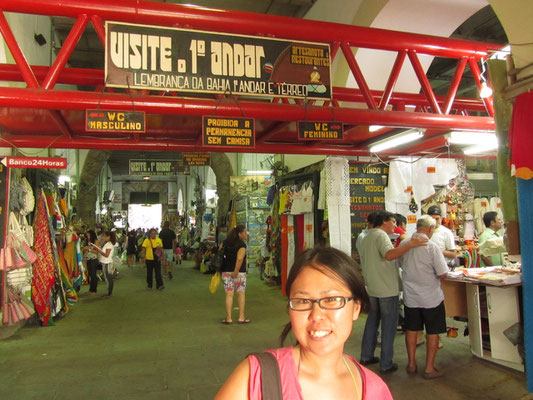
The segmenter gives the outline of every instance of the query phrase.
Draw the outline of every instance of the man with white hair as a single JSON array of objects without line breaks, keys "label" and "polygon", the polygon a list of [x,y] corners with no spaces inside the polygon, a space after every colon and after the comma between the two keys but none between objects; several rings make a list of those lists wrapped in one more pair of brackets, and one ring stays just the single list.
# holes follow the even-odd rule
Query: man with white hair
[{"label": "man with white hair", "polygon": [[[417,333],[425,327],[427,347],[425,370],[423,376],[426,380],[440,377],[444,374],[437,370],[434,365],[439,341],[439,334],[446,332],[446,324],[444,302],[444,297],[441,287],[441,279],[445,278],[449,270],[444,257],[438,245],[429,240],[426,246],[411,248],[400,257],[397,262],[402,270],[402,278],[404,295],[406,338],[406,343],[409,363],[406,369],[408,373],[416,373],[417,369],[416,361]],[[409,241],[422,237],[430,239],[436,226],[435,220],[430,215],[422,215],[417,222],[417,232],[413,234],[411,238],[402,241],[401,247],[408,245]]]}]

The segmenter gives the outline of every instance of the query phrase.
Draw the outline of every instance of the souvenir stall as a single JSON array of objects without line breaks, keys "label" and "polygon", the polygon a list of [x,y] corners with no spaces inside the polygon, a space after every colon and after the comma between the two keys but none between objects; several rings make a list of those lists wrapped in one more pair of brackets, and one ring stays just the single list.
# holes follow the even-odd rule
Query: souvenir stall
[{"label": "souvenir stall", "polygon": [[10,174],[8,196],[9,210],[7,228],[4,244],[0,256],[0,266],[4,275],[2,296],[4,313],[2,320],[4,324],[12,324],[24,318],[29,318],[35,311],[43,327],[53,325],[55,317],[64,315],[78,299],[78,292],[83,282],[83,270],[80,240],[71,222],[70,195],[68,187],[57,187],[55,174],[41,170],[11,169]]},{"label": "souvenir stall", "polygon": [[272,205],[272,223],[270,239],[271,261],[265,267],[265,275],[269,277],[280,276],[283,291],[287,275],[297,253],[307,248],[312,248],[319,242],[320,234],[318,227],[322,224],[323,212],[317,212],[318,190],[320,184],[319,171],[283,175],[278,179],[279,183],[271,187],[267,202]]},{"label": "souvenir stall", "polygon": [[30,318],[35,311],[30,299],[31,295],[31,287],[32,265],[36,260],[36,255],[31,248],[34,237],[32,228],[28,223],[28,214],[32,213],[34,206],[33,191],[28,181],[20,169],[9,169],[1,166],[1,177],[0,181],[2,202],[1,214],[4,219],[6,228],[2,232],[3,246],[0,251],[0,268],[2,276],[1,302],[2,306],[2,325],[11,325],[23,320]]},{"label": "souvenir stall", "polygon": [[248,233],[247,256],[248,268],[256,267],[257,263],[261,256],[261,248],[264,240],[267,234],[267,220],[270,215],[270,208],[267,203],[267,193],[272,181],[270,177],[257,175],[230,177],[231,186],[232,206],[229,228],[231,229],[238,224],[246,225]]}]

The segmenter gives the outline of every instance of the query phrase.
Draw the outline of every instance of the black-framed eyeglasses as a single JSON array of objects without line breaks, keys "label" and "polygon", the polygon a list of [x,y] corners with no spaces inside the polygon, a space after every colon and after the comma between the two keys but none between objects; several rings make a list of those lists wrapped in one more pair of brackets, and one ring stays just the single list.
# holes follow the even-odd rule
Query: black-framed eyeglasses
[{"label": "black-framed eyeglasses", "polygon": [[291,310],[298,311],[307,311],[312,309],[314,302],[318,304],[320,308],[327,310],[335,310],[343,308],[347,302],[354,299],[353,297],[333,296],[317,299],[293,298],[288,300],[288,305]]}]

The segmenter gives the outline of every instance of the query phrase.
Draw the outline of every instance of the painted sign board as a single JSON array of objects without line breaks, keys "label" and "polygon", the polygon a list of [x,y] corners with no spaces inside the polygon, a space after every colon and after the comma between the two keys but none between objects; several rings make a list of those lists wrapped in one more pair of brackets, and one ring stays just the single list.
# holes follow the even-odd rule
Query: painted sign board
[{"label": "painted sign board", "polygon": [[5,166],[11,168],[22,168],[45,169],[49,168],[52,169],[67,169],[67,159],[58,157],[15,157],[9,156],[2,159],[1,163]]},{"label": "painted sign board", "polygon": [[339,122],[304,121],[298,121],[298,139],[303,141],[312,140],[330,141],[341,140],[343,139],[343,124]]},{"label": "painted sign board", "polygon": [[133,112],[127,111],[107,110],[94,109],[90,110],[86,110],[86,132],[115,132],[138,133],[145,133],[145,112]]},{"label": "painted sign board", "polygon": [[172,176],[177,174],[177,160],[169,159],[130,159],[129,162],[129,175],[136,176]]},{"label": "painted sign board", "polygon": [[331,100],[330,48],[328,44],[229,34],[165,27],[130,24],[106,21],[105,86],[114,87],[201,93],[227,93],[268,97],[281,97]]},{"label": "painted sign board", "polygon": [[202,135],[203,146],[235,148],[255,148],[255,122],[253,118],[231,118],[225,117],[203,116]]}]

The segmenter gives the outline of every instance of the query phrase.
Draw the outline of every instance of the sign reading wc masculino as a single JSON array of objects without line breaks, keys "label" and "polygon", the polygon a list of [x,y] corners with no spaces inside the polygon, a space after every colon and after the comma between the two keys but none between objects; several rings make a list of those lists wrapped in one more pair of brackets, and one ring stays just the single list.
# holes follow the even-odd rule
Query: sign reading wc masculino
[{"label": "sign reading wc masculino", "polygon": [[105,86],[115,87],[201,93],[227,93],[268,97],[306,98],[323,100],[331,98],[330,46],[326,44],[229,34],[112,22],[107,21],[106,25]]}]

